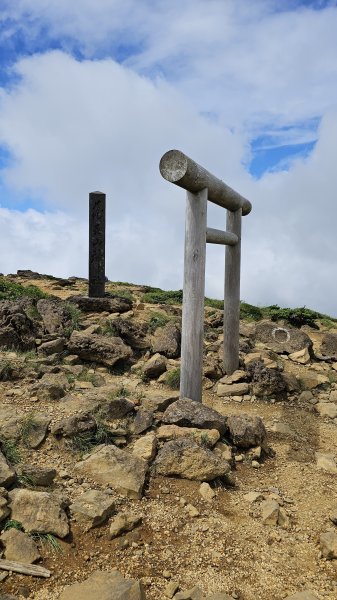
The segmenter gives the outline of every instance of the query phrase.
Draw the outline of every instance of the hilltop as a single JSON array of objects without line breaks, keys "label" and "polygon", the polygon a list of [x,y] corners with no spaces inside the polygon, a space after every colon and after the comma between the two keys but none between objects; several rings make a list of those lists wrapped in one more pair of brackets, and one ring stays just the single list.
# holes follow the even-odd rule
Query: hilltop
[{"label": "hilltop", "polygon": [[337,594],[337,320],[305,308],[285,309],[275,306],[260,308],[241,302],[240,345],[240,369],[230,376],[223,374],[221,357],[223,339],[221,302],[207,298],[205,304],[203,404],[179,398],[179,378],[182,293],[122,282],[107,282],[105,299],[87,298],[87,280],[77,278],[61,279],[24,270],[13,275],[0,277],[0,538],[3,560],[44,567],[52,576],[43,578],[0,570],[1,598],[67,599],[162,600],[169,597],[178,600],[334,600]]}]

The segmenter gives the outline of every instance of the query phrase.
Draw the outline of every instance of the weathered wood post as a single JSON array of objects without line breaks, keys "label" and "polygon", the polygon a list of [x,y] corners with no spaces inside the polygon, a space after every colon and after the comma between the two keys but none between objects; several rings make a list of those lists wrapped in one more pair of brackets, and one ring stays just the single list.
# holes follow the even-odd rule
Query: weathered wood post
[{"label": "weathered wood post", "polygon": [[104,297],[105,293],[105,219],[106,195],[101,192],[97,191],[89,194],[89,289],[88,293],[89,297]]},{"label": "weathered wood post", "polygon": [[202,367],[204,328],[204,306],[205,284],[207,202],[207,190],[206,188],[195,194],[187,191],[186,206],[185,235],[184,268],[183,301],[182,314],[182,330],[180,391],[181,397],[187,397],[192,399],[201,398],[202,391],[201,387],[202,381],[200,374]]},{"label": "weathered wood post", "polygon": [[226,245],[225,272],[224,305],[224,369],[227,374],[232,374],[239,366],[239,336],[240,302],[240,274],[241,252],[241,232],[242,208],[234,212],[227,211],[226,227],[227,231],[236,236],[237,240],[236,245]]},{"label": "weathered wood post", "polygon": [[[239,359],[239,318],[240,296],[240,261],[241,215],[247,215],[251,210],[251,203],[235,191],[184,154],[177,150],[171,150],[162,157],[160,163],[160,172],[165,179],[187,190],[187,203],[185,233],[184,280],[183,299],[181,371],[180,395],[201,402],[204,319],[205,257],[206,242],[227,245],[226,258],[226,281],[224,321],[225,330],[224,351],[224,364],[226,372],[230,374],[237,368]],[[221,231],[206,227],[207,199],[228,210],[227,231]]]}]

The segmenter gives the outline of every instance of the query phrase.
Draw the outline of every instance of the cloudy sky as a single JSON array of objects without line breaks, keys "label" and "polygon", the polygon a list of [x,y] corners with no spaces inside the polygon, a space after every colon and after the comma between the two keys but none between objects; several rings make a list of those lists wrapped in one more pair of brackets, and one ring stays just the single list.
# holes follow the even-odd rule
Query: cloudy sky
[{"label": "cloudy sky", "polygon": [[[0,0],[0,272],[7,273],[26,268],[61,276],[87,276],[88,244],[88,192],[100,189],[107,194],[107,274],[109,279],[145,283],[169,289],[182,288],[184,220],[185,200],[183,191],[160,178],[158,166],[161,155],[171,148],[179,148],[252,201],[253,211],[243,222],[242,299],[258,305],[307,306],[337,316],[337,35],[337,0],[75,0]],[[208,247],[206,282],[208,296],[223,298],[224,247]],[[208,225],[225,228],[225,210],[209,205]]]}]

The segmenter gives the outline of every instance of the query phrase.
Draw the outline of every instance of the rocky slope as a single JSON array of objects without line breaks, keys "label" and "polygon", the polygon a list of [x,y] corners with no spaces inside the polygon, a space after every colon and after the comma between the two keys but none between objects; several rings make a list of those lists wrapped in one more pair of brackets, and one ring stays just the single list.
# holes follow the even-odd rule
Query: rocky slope
[{"label": "rocky slope", "polygon": [[[0,551],[0,599],[12,598],[104,600],[202,600],[337,599],[337,330],[332,322],[299,329],[281,321],[241,322],[240,369],[227,378],[221,368],[221,310],[209,306],[205,312],[204,377],[203,404],[180,398],[176,387],[179,374],[181,305],[177,304],[149,304],[145,287],[108,283],[105,299],[86,298],[87,282],[74,278],[63,280],[24,271],[0,280],[0,298],[13,293],[12,299],[0,299]],[[40,577],[17,573],[10,561],[40,570]],[[21,296],[22,284],[29,294]],[[28,287],[35,284],[42,293]]]}]

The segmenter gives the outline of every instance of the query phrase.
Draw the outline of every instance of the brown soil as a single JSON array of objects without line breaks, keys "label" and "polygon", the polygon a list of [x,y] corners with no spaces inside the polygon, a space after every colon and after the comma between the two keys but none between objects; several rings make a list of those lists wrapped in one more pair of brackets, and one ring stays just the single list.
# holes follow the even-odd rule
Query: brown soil
[{"label": "brown soil", "polygon": [[[117,568],[126,576],[144,580],[147,600],[164,600],[163,592],[169,580],[178,581],[182,590],[198,585],[207,594],[223,591],[240,600],[280,600],[295,592],[310,589],[321,599],[337,600],[337,561],[321,559],[318,542],[320,534],[333,526],[328,516],[337,506],[337,476],[317,470],[314,453],[318,451],[337,455],[337,424],[318,417],[310,406],[300,406],[297,402],[269,403],[265,401],[245,402],[225,402],[209,390],[204,393],[203,401],[223,414],[247,413],[261,416],[269,432],[268,442],[276,454],[264,460],[259,468],[253,469],[250,462],[237,463],[235,473],[236,486],[232,488],[216,487],[216,498],[209,504],[199,494],[199,483],[171,478],[152,478],[141,501],[117,498],[120,510],[130,509],[143,515],[143,524],[132,532],[112,541],[108,541],[109,523],[83,534],[76,522],[71,522],[71,535],[64,541],[60,541],[60,552],[54,552],[46,545],[42,546],[43,565],[52,571],[52,577],[47,580],[12,574],[2,583],[1,591],[39,600],[56,599],[65,585],[85,579],[93,570]],[[68,497],[75,498],[81,490],[76,489],[80,482],[72,473],[72,466],[79,457],[49,435],[44,444],[36,451],[22,449],[24,462],[54,466],[60,472],[67,471],[68,475],[57,479],[57,487],[63,489]],[[289,528],[263,526],[258,503],[251,504],[243,497],[250,491],[279,495],[290,520]],[[17,406],[18,411],[46,410],[57,415],[57,403],[37,403],[29,399],[28,382],[5,382],[0,384],[0,397],[3,402]],[[35,281],[41,288],[65,298],[70,295],[84,290],[84,283],[76,288],[55,290],[49,283]],[[277,420],[287,424],[294,431],[293,435],[271,433],[272,426]],[[134,376],[107,377],[107,381],[131,385]],[[190,517],[183,506],[184,500],[196,507],[201,514],[197,517]],[[136,391],[163,390],[163,385],[139,385]],[[13,390],[22,391],[22,396],[12,394]]]}]

